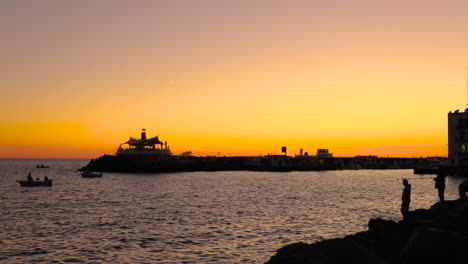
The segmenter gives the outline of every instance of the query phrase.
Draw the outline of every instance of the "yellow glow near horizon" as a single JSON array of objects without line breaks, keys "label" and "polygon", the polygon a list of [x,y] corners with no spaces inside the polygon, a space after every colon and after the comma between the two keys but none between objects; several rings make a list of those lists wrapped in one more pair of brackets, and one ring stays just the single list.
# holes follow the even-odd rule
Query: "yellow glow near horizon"
[{"label": "yellow glow near horizon", "polygon": [[[230,156],[253,156],[269,154],[280,154],[280,146],[288,146],[288,154],[298,154],[301,148],[312,156],[318,148],[328,148],[338,156],[370,155],[408,157],[433,156],[446,156],[446,149],[445,138],[427,138],[421,137],[390,139],[377,138],[331,139],[319,139],[313,140],[309,139],[277,138],[240,138],[230,137],[226,138],[193,136],[168,136],[160,135],[160,139],[169,142],[173,153],[177,154],[190,149],[195,155]],[[112,154],[116,151],[118,144],[126,141],[129,137],[121,137],[117,134],[109,134],[102,138],[91,136],[84,128],[74,125],[54,124],[40,125],[2,126],[0,135],[2,139],[0,143],[3,147],[1,158],[59,158],[95,158],[104,154]],[[139,137],[139,133],[132,133],[131,136]],[[149,136],[155,136],[149,129]]]},{"label": "yellow glow near horizon", "polygon": [[0,25],[6,39],[0,52],[4,59],[0,63],[0,87],[3,101],[0,105],[0,157],[71,157],[94,158],[103,154],[113,154],[119,145],[131,136],[139,137],[141,128],[168,141],[175,155],[188,149],[199,155],[253,155],[279,152],[281,146],[287,146],[290,154],[298,153],[301,147],[312,154],[319,148],[327,148],[338,156],[368,155],[391,156],[447,156],[447,113],[466,105],[466,68],[465,61],[468,23],[462,10],[468,9],[468,3],[426,3],[422,6],[404,1],[382,3],[366,0],[347,2],[298,1],[293,4],[277,2],[266,4],[261,1],[205,1],[180,5],[175,2],[146,2],[138,6],[117,0],[110,3],[73,3],[39,4],[32,1],[27,5],[14,2],[0,4],[0,16],[9,21]]}]

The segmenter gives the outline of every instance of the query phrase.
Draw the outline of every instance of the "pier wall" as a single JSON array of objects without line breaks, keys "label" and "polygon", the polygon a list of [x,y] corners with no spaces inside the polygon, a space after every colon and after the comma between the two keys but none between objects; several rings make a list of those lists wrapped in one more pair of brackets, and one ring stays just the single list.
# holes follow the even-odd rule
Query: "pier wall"
[{"label": "pier wall", "polygon": [[201,157],[195,157],[171,156],[163,158],[158,156],[142,155],[121,156],[105,155],[99,158],[91,160],[82,170],[87,170],[109,172],[172,172],[195,171],[251,170],[256,171],[304,171],[327,170],[356,169],[413,169],[421,166],[428,162],[426,158],[376,158],[368,159],[359,157],[309,158],[277,155],[265,156],[239,157],[217,157],[213,156]]}]

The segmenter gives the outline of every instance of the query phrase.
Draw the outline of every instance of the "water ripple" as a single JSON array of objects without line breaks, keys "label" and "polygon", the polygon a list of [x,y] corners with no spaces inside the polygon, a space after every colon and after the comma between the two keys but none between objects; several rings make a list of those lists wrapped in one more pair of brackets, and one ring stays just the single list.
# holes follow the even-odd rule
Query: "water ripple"
[{"label": "water ripple", "polygon": [[[254,172],[203,172],[160,174],[126,174],[106,173],[102,179],[81,179],[76,169],[86,164],[88,160],[0,160],[0,178],[5,184],[0,186],[0,221],[3,226],[0,241],[0,262],[11,263],[263,263],[281,246],[297,241],[312,242],[346,235],[366,229],[368,218],[382,217],[397,220],[401,219],[399,211],[403,177],[408,178],[413,185],[411,209],[426,208],[438,200],[431,176],[414,176],[410,170],[372,171],[290,172],[286,173]],[[54,179],[54,186],[50,188],[20,188],[15,180],[25,176],[29,170],[36,176],[41,177],[42,171],[33,168],[39,163],[50,165],[48,177]],[[447,199],[456,199],[458,179],[447,179]]]}]

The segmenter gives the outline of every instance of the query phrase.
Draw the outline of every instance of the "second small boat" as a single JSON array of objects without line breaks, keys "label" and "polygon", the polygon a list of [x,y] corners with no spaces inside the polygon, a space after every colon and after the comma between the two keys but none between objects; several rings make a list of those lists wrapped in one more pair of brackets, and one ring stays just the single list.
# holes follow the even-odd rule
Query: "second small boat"
[{"label": "second small boat", "polygon": [[100,173],[89,171],[85,171],[81,172],[81,177],[86,178],[95,178],[102,177],[103,173],[102,172]]}]

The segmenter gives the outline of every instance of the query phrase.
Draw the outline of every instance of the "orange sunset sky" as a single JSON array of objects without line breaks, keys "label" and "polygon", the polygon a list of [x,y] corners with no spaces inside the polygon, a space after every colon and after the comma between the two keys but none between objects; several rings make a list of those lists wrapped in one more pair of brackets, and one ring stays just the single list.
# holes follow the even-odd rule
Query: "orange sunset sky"
[{"label": "orange sunset sky", "polygon": [[400,1],[350,0],[304,1],[186,0],[124,1],[112,0],[92,1],[6,0],[0,2],[0,95],[0,158],[94,158],[115,152],[119,144],[126,141],[129,136],[139,137],[141,128],[146,128],[149,137],[159,135],[163,142],[167,140],[174,155],[189,150],[198,155],[260,155],[281,152],[281,146],[288,146],[288,154],[298,154],[301,147],[313,155],[317,148],[327,148],[337,156],[365,155],[418,157],[423,156],[447,156],[447,112],[466,108],[467,101],[468,1]]}]

